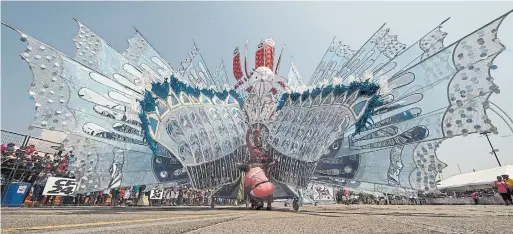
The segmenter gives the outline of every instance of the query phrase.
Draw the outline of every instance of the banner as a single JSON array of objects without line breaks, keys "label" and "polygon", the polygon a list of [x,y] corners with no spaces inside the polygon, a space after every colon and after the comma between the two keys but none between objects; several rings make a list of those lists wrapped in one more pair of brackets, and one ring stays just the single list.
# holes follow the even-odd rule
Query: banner
[{"label": "banner", "polygon": [[43,191],[43,195],[67,196],[72,196],[74,193],[76,189],[77,183],[75,179],[66,178],[54,177],[49,177],[46,183],[45,187]]},{"label": "banner", "polygon": [[310,183],[307,188],[304,192],[303,196],[308,197],[312,197],[314,201],[334,201],[335,199],[333,187],[328,186],[321,184],[316,184]]},{"label": "banner", "polygon": [[151,191],[149,199],[154,199],[161,200],[163,197],[163,189],[155,189],[151,190]]}]

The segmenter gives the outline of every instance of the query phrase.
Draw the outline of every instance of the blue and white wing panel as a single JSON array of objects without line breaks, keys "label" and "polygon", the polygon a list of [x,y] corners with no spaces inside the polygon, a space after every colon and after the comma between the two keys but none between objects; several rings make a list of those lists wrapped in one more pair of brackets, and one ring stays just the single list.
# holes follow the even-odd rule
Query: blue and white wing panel
[{"label": "blue and white wing panel", "polygon": [[395,57],[406,49],[406,45],[397,40],[397,35],[390,34],[390,29],[384,29],[382,27],[370,38],[340,70],[336,75],[337,77],[341,77],[345,79],[352,75],[360,78],[365,71],[374,71]]},{"label": "blue and white wing panel", "polygon": [[236,168],[236,163],[247,160],[247,153],[244,139],[246,127],[241,109],[242,101],[235,91],[216,92],[212,90],[192,88],[172,77],[170,82],[156,83],[152,85],[152,90],[145,93],[145,99],[141,102],[143,112],[140,116],[143,123],[146,136],[151,146],[159,145],[165,147],[167,151],[174,155],[179,155],[178,159],[191,179],[192,185],[196,188],[203,188],[217,186],[235,181],[241,173]]},{"label": "blue and white wing panel", "polygon": [[[70,146],[77,158],[77,163],[74,172],[79,181],[81,191],[90,191],[113,187],[157,183],[152,167],[153,155],[144,141],[141,128],[142,124],[137,114],[130,111],[137,98],[142,98],[142,90],[132,82],[135,78],[127,71],[122,69],[126,60],[114,50],[104,41],[80,23],[81,30],[75,39],[78,49],[77,58],[73,59],[51,47],[11,27],[22,35],[22,40],[28,43],[27,49],[20,54],[29,64],[34,76],[34,80],[29,91],[36,103],[36,111],[32,126],[53,131],[59,131],[68,134],[64,144]],[[138,170],[126,169],[131,166],[136,166]]]},{"label": "blue and white wing panel", "polygon": [[344,44],[340,41],[336,42],[333,40],[328,49],[310,79],[308,84],[311,86],[315,86],[320,83],[324,81],[331,81],[346,63],[355,55],[356,51],[351,50],[349,46]]},{"label": "blue and white wing panel", "polygon": [[211,74],[195,43],[184,60],[181,62],[181,66],[178,72],[180,77],[185,77],[182,79],[190,81],[189,85],[193,85],[201,89],[210,89],[214,87],[218,90],[218,85]]},{"label": "blue and white wing panel", "polygon": [[[156,50],[143,36],[137,29],[136,34],[128,40],[129,46],[127,50],[122,53],[123,57],[129,62],[138,68],[142,72],[146,74],[146,77],[151,79],[151,81],[162,81],[167,78],[174,74],[176,76],[177,72]],[[188,80],[184,79],[184,81],[191,82]],[[181,76],[180,79],[183,79]]]},{"label": "blue and white wing panel", "polygon": [[304,83],[302,77],[297,68],[293,60],[291,60],[291,66],[287,77],[288,81],[287,86],[290,87],[299,87],[304,85]]},{"label": "blue and white wing panel", "polygon": [[435,150],[443,139],[485,131],[494,131],[495,127],[491,123],[486,113],[487,101],[491,94],[498,91],[489,72],[497,55],[505,49],[497,38],[497,31],[506,14],[447,47],[442,49],[418,63],[395,74],[389,80],[391,91],[387,103],[375,110],[373,118],[375,123],[357,135],[348,137],[347,148],[339,152],[338,156],[349,157],[360,154],[360,164],[371,165],[371,169],[361,170],[349,179],[366,182],[395,185],[429,191],[436,189],[436,174],[446,166],[436,158]]},{"label": "blue and white wing panel", "polygon": [[223,60],[216,68],[214,73],[212,75],[213,80],[215,81],[217,90],[220,91],[226,89],[225,85],[229,85],[230,84],[228,78],[228,77],[225,66]]}]

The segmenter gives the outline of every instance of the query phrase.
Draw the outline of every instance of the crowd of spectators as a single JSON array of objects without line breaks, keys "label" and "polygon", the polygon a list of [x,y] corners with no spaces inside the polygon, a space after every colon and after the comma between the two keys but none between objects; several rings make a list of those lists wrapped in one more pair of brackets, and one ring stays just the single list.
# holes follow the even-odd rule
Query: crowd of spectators
[{"label": "crowd of spectators", "polygon": [[[146,186],[138,186],[109,189],[101,191],[87,193],[78,197],[74,202],[80,204],[94,206],[103,206],[107,205],[116,206],[135,206],[145,202],[140,200],[146,197],[149,206],[204,206],[211,205],[211,196],[214,190],[210,189],[201,190],[189,188],[185,186],[176,186],[162,189],[162,199],[152,199],[151,189],[146,189]],[[237,201],[233,199],[214,199],[214,205],[238,205]],[[107,197],[111,198],[110,204],[107,203]]]},{"label": "crowd of spectators", "polygon": [[[21,148],[13,143],[8,143],[7,145],[1,144],[1,165],[2,187],[2,192],[8,182],[26,182],[32,184],[32,197],[33,201],[42,201],[42,192],[48,178],[53,176],[58,177],[73,177],[69,170],[70,164],[74,163],[75,157],[72,152],[66,153],[64,155],[63,151],[59,151],[54,154],[38,152],[35,146],[31,145]],[[46,200],[52,201],[55,198]]]},{"label": "crowd of spectators", "polygon": [[453,191],[443,191],[440,193],[430,193],[424,194],[421,196],[432,198],[468,198],[472,197],[472,194],[477,192],[478,193],[480,197],[489,197],[496,196],[496,190],[491,187],[487,189],[478,189],[459,192]]},{"label": "crowd of spectators", "polygon": [[425,200],[421,197],[414,197],[400,196],[389,194],[383,194],[379,196],[374,196],[376,195],[360,192],[349,195],[349,200],[346,202],[344,198],[345,196],[343,190],[339,190],[336,194],[336,199],[337,203],[361,204],[387,205],[416,205],[425,204]]},{"label": "crowd of spectators", "polygon": [[[2,192],[7,182],[26,182],[32,184],[31,191],[32,201],[42,204],[54,204],[56,196],[43,197],[42,193],[48,177],[56,177],[75,178],[69,169],[75,161],[75,155],[71,152],[58,151],[54,154],[38,152],[34,145],[29,145],[23,148],[18,147],[13,143],[1,144],[1,168]],[[107,205],[107,198],[111,198],[110,205],[115,206],[137,205],[142,197],[146,194],[150,206],[194,206],[211,205],[212,189],[202,190],[193,189],[186,186],[177,186],[163,189],[162,199],[151,199],[150,193],[145,186],[135,186],[131,187],[118,188],[81,194],[74,197],[66,197],[62,198],[61,204]],[[336,201],[340,203],[361,204],[423,204],[424,198],[460,198],[465,197],[474,198],[476,193],[480,197],[488,197],[495,196],[497,192],[492,188],[460,192],[419,194],[418,198],[399,196],[375,196],[371,194],[361,193],[345,196],[342,190],[336,193]],[[216,205],[236,205],[240,202],[235,199],[216,199],[212,202]]]},{"label": "crowd of spectators", "polygon": [[[25,182],[31,184],[31,200],[35,203],[46,205],[54,205],[57,197],[55,196],[42,196],[43,190],[49,177],[54,177],[75,178],[69,169],[75,161],[75,155],[71,152],[67,152],[59,151],[54,154],[38,152],[34,145],[30,145],[21,148],[13,143],[1,144],[1,178],[2,192],[9,182]],[[88,205],[109,205],[116,206],[137,205],[144,194],[148,198],[149,205],[187,206],[211,205],[210,198],[213,192],[213,189],[201,190],[197,190],[183,186],[179,186],[163,189],[163,194],[162,199],[150,199],[150,195],[151,191],[147,191],[145,186],[135,186],[129,187],[110,189],[82,194],[72,197],[61,197],[60,204],[65,205],[77,204]],[[215,199],[214,202],[217,205],[237,204],[237,200]],[[107,202],[110,197],[110,203]]]}]

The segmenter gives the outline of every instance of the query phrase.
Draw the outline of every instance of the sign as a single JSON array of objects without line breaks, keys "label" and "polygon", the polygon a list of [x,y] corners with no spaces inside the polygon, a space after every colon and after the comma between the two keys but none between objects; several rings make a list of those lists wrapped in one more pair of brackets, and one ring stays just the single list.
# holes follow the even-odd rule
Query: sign
[{"label": "sign", "polygon": [[19,194],[25,194],[26,191],[28,186],[26,185],[20,185],[18,188],[16,193]]},{"label": "sign", "polygon": [[6,206],[7,207],[20,207],[24,200],[29,190],[30,185],[29,183],[17,182],[13,183],[10,183],[10,184],[6,186],[4,195],[2,198],[1,203],[2,207]]},{"label": "sign", "polygon": [[163,189],[155,189],[151,190],[151,191],[149,199],[154,199],[161,200],[163,197]]},{"label": "sign", "polygon": [[335,199],[334,194],[333,188],[329,186],[326,186],[322,184],[311,184],[313,183],[309,184],[307,189],[305,193],[312,196],[314,201],[332,201]]},{"label": "sign", "polygon": [[71,196],[75,191],[76,189],[77,183],[75,179],[66,178],[54,177],[49,177],[46,183],[45,187],[43,191],[43,195],[67,196]]}]

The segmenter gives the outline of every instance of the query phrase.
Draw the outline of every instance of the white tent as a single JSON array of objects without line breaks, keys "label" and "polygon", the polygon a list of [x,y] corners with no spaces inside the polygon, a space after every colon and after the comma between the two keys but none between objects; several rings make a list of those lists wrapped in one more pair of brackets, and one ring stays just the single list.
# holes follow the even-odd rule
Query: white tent
[{"label": "white tent", "polygon": [[496,179],[496,177],[502,175],[506,174],[513,177],[513,165],[505,165],[505,166],[487,169],[474,172],[461,174],[453,176],[447,179],[440,182],[437,189],[443,190],[460,191],[464,191],[476,189],[480,189],[491,188],[493,183]]}]

